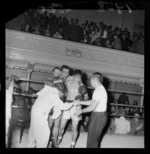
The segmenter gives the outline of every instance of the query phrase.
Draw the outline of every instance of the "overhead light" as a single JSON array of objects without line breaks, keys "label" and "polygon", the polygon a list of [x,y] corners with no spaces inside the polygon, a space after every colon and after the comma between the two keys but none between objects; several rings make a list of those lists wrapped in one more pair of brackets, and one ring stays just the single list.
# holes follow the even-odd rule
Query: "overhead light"
[{"label": "overhead light", "polygon": [[52,3],[52,6],[55,7],[64,7],[60,4]]},{"label": "overhead light", "polygon": [[125,3],[125,4],[128,9],[129,13],[132,13],[132,11],[129,6]]},{"label": "overhead light", "polygon": [[97,3],[100,7],[100,9],[98,9],[98,12],[104,12],[104,2],[102,1],[100,1]]},{"label": "overhead light", "polygon": [[121,3],[116,2],[115,5],[117,9],[119,15],[120,13],[121,15],[121,9],[125,8],[124,7]]}]

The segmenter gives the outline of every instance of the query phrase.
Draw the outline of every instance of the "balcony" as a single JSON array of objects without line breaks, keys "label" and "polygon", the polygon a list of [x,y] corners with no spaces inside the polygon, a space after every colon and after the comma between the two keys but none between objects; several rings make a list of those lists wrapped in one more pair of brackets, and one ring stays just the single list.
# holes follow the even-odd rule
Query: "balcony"
[{"label": "balcony", "polygon": [[21,66],[29,62],[34,63],[37,68],[48,70],[52,66],[60,66],[64,64],[74,68],[78,68],[83,70],[90,74],[91,72],[98,71],[102,73],[107,77],[112,80],[118,80],[130,82],[139,84],[144,77],[144,55],[137,54],[123,51],[100,47],[79,43],[58,39],[43,36],[34,34],[27,33],[19,31],[11,30],[6,29],[6,33],[5,37],[6,41],[6,65],[12,63],[16,63]]}]

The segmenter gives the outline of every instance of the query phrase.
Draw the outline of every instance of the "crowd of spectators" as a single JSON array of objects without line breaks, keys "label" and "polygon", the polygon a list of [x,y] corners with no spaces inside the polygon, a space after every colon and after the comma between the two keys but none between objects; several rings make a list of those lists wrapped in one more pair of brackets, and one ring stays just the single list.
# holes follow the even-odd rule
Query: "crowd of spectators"
[{"label": "crowd of spectators", "polygon": [[[25,94],[25,96],[21,95],[13,95],[13,100],[12,105],[17,106],[21,108],[26,108],[31,109],[33,104],[34,104],[36,98],[34,97],[29,97],[26,95],[30,95],[38,93],[36,92],[38,91],[34,90],[31,86],[28,91],[23,91],[19,88],[18,87],[14,87],[13,90],[14,93],[21,94]],[[17,113],[14,114],[17,115]]]},{"label": "crowd of spectators", "polygon": [[142,33],[133,32],[133,34],[131,34],[127,28],[121,29],[117,27],[113,28],[113,26],[111,25],[107,25],[100,21],[98,24],[92,21],[87,20],[79,26],[79,19],[71,19],[70,22],[68,18],[59,16],[58,18],[55,14],[50,13],[46,11],[41,13],[37,10],[32,10],[32,9],[24,13],[24,18],[25,18],[24,22],[21,27],[21,30],[27,32],[45,36],[57,38],[67,40],[83,43],[88,44],[104,47],[121,50],[135,53],[144,54],[144,37]]}]

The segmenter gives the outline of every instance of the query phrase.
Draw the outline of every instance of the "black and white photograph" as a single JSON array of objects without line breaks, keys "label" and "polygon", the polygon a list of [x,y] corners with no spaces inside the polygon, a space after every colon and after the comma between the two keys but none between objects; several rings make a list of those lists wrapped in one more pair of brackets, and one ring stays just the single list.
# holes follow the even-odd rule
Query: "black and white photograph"
[{"label": "black and white photograph", "polygon": [[[56,2],[49,2],[49,5],[41,5],[29,8],[10,19],[5,24],[5,118],[5,148],[42,148],[46,149],[53,148],[80,148],[123,149],[145,149],[145,100],[145,77],[144,73],[145,38],[145,30],[146,12],[144,8],[148,6],[150,2],[146,1],[116,1],[83,0],[79,1],[75,0],[68,3],[64,1]],[[0,92],[3,87],[0,83]]]}]

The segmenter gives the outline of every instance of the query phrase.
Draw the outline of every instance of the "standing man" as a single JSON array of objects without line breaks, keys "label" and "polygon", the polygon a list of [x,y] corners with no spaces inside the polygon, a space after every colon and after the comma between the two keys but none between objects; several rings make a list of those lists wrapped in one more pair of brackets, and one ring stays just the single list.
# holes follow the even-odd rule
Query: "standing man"
[{"label": "standing man", "polygon": [[124,104],[129,105],[129,99],[127,95],[125,94],[127,93],[123,93],[123,94],[119,96],[118,100],[118,104]]},{"label": "standing man", "polygon": [[[80,70],[76,70],[73,72],[73,76],[69,76],[66,81],[67,91],[67,96],[65,102],[65,103],[70,102],[70,103],[74,101],[75,100],[84,100],[84,97],[86,97],[88,98],[86,87],[83,84],[81,79],[82,75],[82,72]],[[64,131],[64,129],[69,119],[73,120],[72,121],[72,140],[70,148],[74,148],[75,146],[78,134],[78,127],[79,121],[83,118],[80,116],[74,116],[74,114],[77,109],[81,109],[81,105],[78,105],[73,107],[67,111],[63,111],[59,132],[58,140],[57,144],[58,143],[59,145],[62,140],[63,135]]]},{"label": "standing man", "polygon": [[78,109],[75,114],[77,116],[79,116],[81,114],[89,112],[92,112],[89,125],[88,132],[87,144],[87,148],[100,148],[101,135],[104,127],[106,125],[107,119],[107,115],[106,111],[107,107],[107,93],[103,85],[102,84],[103,80],[103,76],[100,73],[96,72],[92,74],[91,80],[91,84],[94,89],[93,95],[92,96],[92,100],[87,101],[83,101],[75,102],[73,102],[78,104],[79,105],[85,105],[89,106],[85,108],[81,110],[82,109]]},{"label": "standing man", "polygon": [[57,112],[55,112],[54,117],[56,118],[60,116],[61,114],[61,110],[66,110],[73,106],[72,105],[72,103],[69,104],[69,103],[64,104],[60,99],[64,93],[65,91],[65,86],[63,83],[59,82],[57,82],[55,87],[52,87],[45,85],[43,89],[37,93],[36,94],[38,97],[32,107],[31,114],[31,120],[29,132],[28,138],[29,137],[28,147],[46,148],[48,144],[49,138],[51,131],[49,128],[48,121],[48,117],[49,113],[53,107],[55,107],[57,108]]}]

